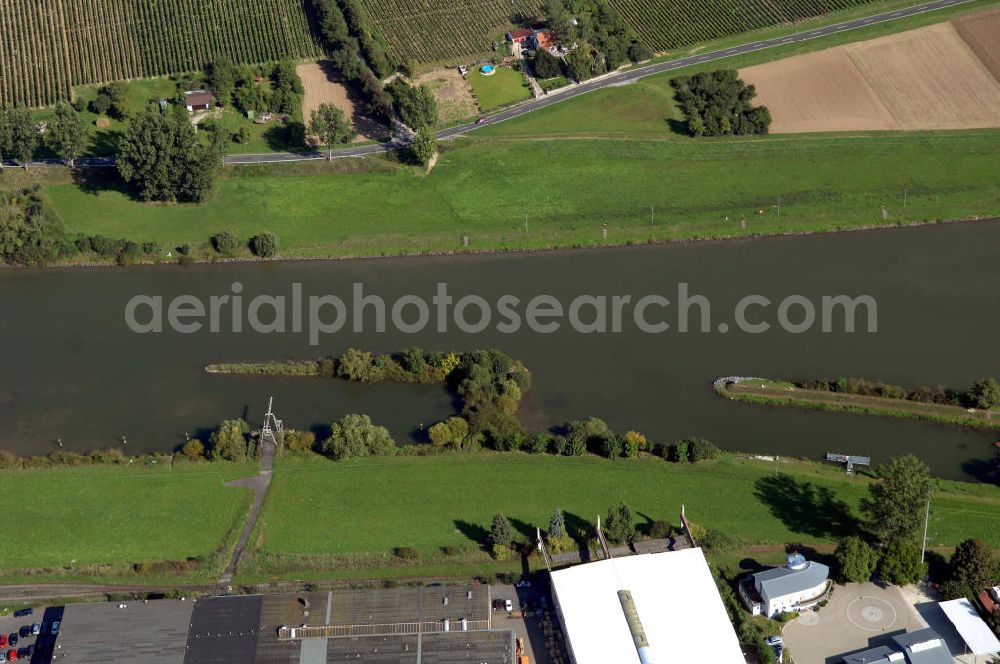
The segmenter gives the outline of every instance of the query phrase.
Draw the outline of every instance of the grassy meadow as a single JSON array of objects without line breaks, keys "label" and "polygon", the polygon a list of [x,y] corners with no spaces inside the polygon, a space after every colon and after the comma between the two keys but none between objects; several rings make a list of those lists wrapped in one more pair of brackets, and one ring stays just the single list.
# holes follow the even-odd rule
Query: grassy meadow
[{"label": "grassy meadow", "polygon": [[[67,181],[43,190],[71,232],[158,242],[167,247],[205,244],[211,235],[228,227],[246,239],[266,229],[278,234],[284,256],[353,256],[458,250],[463,231],[469,230],[471,249],[509,249],[602,244],[601,225],[608,224],[610,243],[661,241],[844,229],[875,225],[1000,214],[1000,130],[847,136],[807,136],[655,141],[607,139],[551,140],[464,139],[448,145],[432,173],[426,175],[407,166],[380,161],[232,169],[218,184],[211,200],[201,205],[145,205],[114,189],[85,189]],[[888,209],[887,222],[881,216],[882,205]]]},{"label": "grassy meadow", "polygon": [[[320,458],[280,459],[255,538],[263,554],[309,556],[387,552],[397,547],[413,547],[431,555],[441,546],[474,546],[484,538],[494,512],[507,513],[520,536],[533,539],[535,527],[545,528],[555,507],[565,510],[569,529],[581,532],[613,503],[623,500],[630,505],[639,524],[663,518],[676,525],[681,503],[685,503],[690,520],[735,536],[744,544],[829,544],[857,528],[858,500],[867,494],[868,479],[814,464],[791,462],[778,465],[727,456],[718,462],[695,465],[669,463],[656,459],[610,461],[594,457],[575,458],[493,453],[411,458],[380,458],[333,462]],[[941,482],[932,507],[930,546],[949,547],[968,537],[980,537],[1000,549],[1000,532],[997,528],[1000,492],[995,486]]]},{"label": "grassy meadow", "polygon": [[0,575],[17,574],[19,570],[50,570],[76,577],[119,575],[135,562],[182,561],[189,557],[209,559],[227,544],[232,529],[241,525],[252,501],[249,490],[223,487],[224,482],[253,474],[250,466],[218,463],[171,466],[93,466],[0,472],[0,482],[7,497],[18,496],[18,511],[6,514],[17,524],[10,545],[0,549]]}]

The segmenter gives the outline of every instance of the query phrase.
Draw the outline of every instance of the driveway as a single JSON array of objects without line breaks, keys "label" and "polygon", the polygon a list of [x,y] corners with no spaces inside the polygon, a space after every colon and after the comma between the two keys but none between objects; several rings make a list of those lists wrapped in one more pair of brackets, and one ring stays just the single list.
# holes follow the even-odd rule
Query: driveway
[{"label": "driveway", "polygon": [[887,643],[893,635],[927,627],[913,606],[897,587],[884,588],[872,583],[837,585],[827,605],[818,611],[807,611],[783,628],[784,643],[796,664],[840,664],[842,655]]}]

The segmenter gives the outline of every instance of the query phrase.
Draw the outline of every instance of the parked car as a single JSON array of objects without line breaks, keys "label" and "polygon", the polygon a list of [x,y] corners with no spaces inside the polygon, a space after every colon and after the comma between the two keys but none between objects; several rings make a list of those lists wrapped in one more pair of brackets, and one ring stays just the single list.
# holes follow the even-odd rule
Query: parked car
[{"label": "parked car", "polygon": [[19,636],[23,638],[31,635],[31,625],[24,625],[19,628]]},{"label": "parked car", "polygon": [[516,587],[519,588],[528,588],[532,587],[531,581],[526,578],[523,578],[517,582]]},{"label": "parked car", "polygon": [[12,649],[7,652],[7,660],[10,662],[16,661],[18,658],[17,651]]},{"label": "parked car", "polygon": [[28,647],[19,648],[17,654],[19,659],[24,659],[30,657],[30,655],[28,651]]},{"label": "parked car", "polygon": [[778,664],[783,664],[783,648],[781,644],[773,645],[774,650],[775,658]]},{"label": "parked car", "polygon": [[35,636],[39,636],[41,629],[41,625],[38,623],[33,623],[31,626],[31,634]]},{"label": "parked car", "polygon": [[17,633],[10,633],[8,639],[8,645],[14,647],[12,646],[16,646],[19,638]]},{"label": "parked car", "polygon": [[1000,602],[1000,586],[995,586],[990,589],[989,593],[996,601]]},{"label": "parked car", "polygon": [[783,638],[779,635],[768,637],[765,641],[766,644],[771,646],[778,645],[783,643]]},{"label": "parked car", "polygon": [[0,634],[0,648],[5,648],[7,645],[8,638],[7,634]]},{"label": "parked car", "polygon": [[0,664],[2,664],[6,662],[7,661],[6,654],[5,652],[0,652]]},{"label": "parked car", "polygon": [[50,628],[50,634],[54,635],[58,634],[61,623],[60,621],[52,621]]},{"label": "parked car", "polygon": [[511,600],[505,600],[497,599],[492,602],[493,610],[498,611],[504,611],[511,612],[513,609],[513,605]]},{"label": "parked car", "polygon": [[33,614],[33,608],[24,608],[14,612],[13,615],[15,617],[21,617],[28,616]]}]

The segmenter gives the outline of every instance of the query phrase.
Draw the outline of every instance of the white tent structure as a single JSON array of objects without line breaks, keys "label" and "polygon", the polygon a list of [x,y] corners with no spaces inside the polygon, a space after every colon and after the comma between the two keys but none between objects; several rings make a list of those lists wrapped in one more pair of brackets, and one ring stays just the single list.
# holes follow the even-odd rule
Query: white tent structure
[{"label": "white tent structure", "polygon": [[967,645],[971,653],[977,656],[994,654],[1000,652],[1000,642],[989,627],[982,619],[975,608],[967,599],[963,598],[939,603],[940,607]]},{"label": "white tent structure", "polygon": [[714,664],[745,664],[745,658],[701,548],[662,553],[628,556],[579,565],[551,573],[553,593],[573,662],[579,664],[676,664],[710,662]]}]

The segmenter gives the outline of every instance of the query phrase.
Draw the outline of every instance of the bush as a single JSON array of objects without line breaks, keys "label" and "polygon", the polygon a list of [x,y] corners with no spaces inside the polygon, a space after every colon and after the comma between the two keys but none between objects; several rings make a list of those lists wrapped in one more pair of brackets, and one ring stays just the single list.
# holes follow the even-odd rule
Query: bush
[{"label": "bush", "polygon": [[113,240],[104,236],[97,235],[90,237],[90,246],[92,251],[102,257],[108,258],[117,256],[117,243]]},{"label": "bush", "polygon": [[396,454],[398,450],[387,429],[373,424],[368,415],[348,414],[331,426],[331,437],[322,443],[321,450],[325,455],[337,460],[368,456],[390,456]]},{"label": "bush", "polygon": [[672,524],[664,520],[655,520],[650,526],[648,534],[652,539],[666,539],[670,537],[673,530]]},{"label": "bush", "polygon": [[284,432],[284,441],[285,445],[289,450],[294,452],[303,451],[309,451],[315,448],[316,441],[316,437],[314,433],[306,431],[288,430]]},{"label": "bush", "polygon": [[631,510],[626,503],[621,503],[610,508],[606,519],[602,526],[605,534],[608,540],[615,543],[628,543],[632,541],[635,532]]},{"label": "bush", "polygon": [[226,230],[213,236],[211,239],[212,246],[217,252],[223,255],[233,255],[240,247],[240,242],[236,235],[230,231]]},{"label": "bush", "polygon": [[869,580],[878,565],[878,555],[864,540],[856,536],[849,536],[839,543],[835,552],[835,556],[840,565],[840,575],[845,581],[859,583]]},{"label": "bush", "polygon": [[272,233],[266,231],[252,238],[251,243],[251,250],[256,256],[264,258],[270,258],[276,255],[278,248],[278,238]]},{"label": "bush", "polygon": [[111,100],[106,93],[99,93],[94,100],[91,101],[89,105],[89,110],[93,113],[99,115],[103,115],[107,114],[111,107]]},{"label": "bush", "polygon": [[718,529],[708,528],[704,535],[699,541],[700,546],[713,553],[724,553],[732,551],[739,548],[740,543],[738,539]]},{"label": "bush", "polygon": [[534,454],[543,454],[547,452],[552,442],[552,436],[542,433],[531,433],[526,438],[522,447],[525,451]]},{"label": "bush", "polygon": [[912,541],[898,540],[889,544],[879,566],[879,572],[886,581],[898,585],[907,585],[920,581],[926,573],[926,564],[920,562],[920,550]]},{"label": "bush", "polygon": [[461,555],[463,553],[463,549],[456,545],[445,545],[441,550],[444,555],[449,557]]},{"label": "bush", "polygon": [[205,450],[203,443],[197,439],[189,439],[182,448],[182,454],[187,457],[193,459],[200,459],[204,458]]},{"label": "bush", "polygon": [[718,457],[720,450],[711,442],[701,438],[694,438],[688,440],[688,450],[689,460],[693,463],[714,459]]},{"label": "bush", "polygon": [[412,547],[398,547],[393,550],[393,554],[397,557],[403,560],[412,561],[418,560],[420,557],[420,551]]}]

